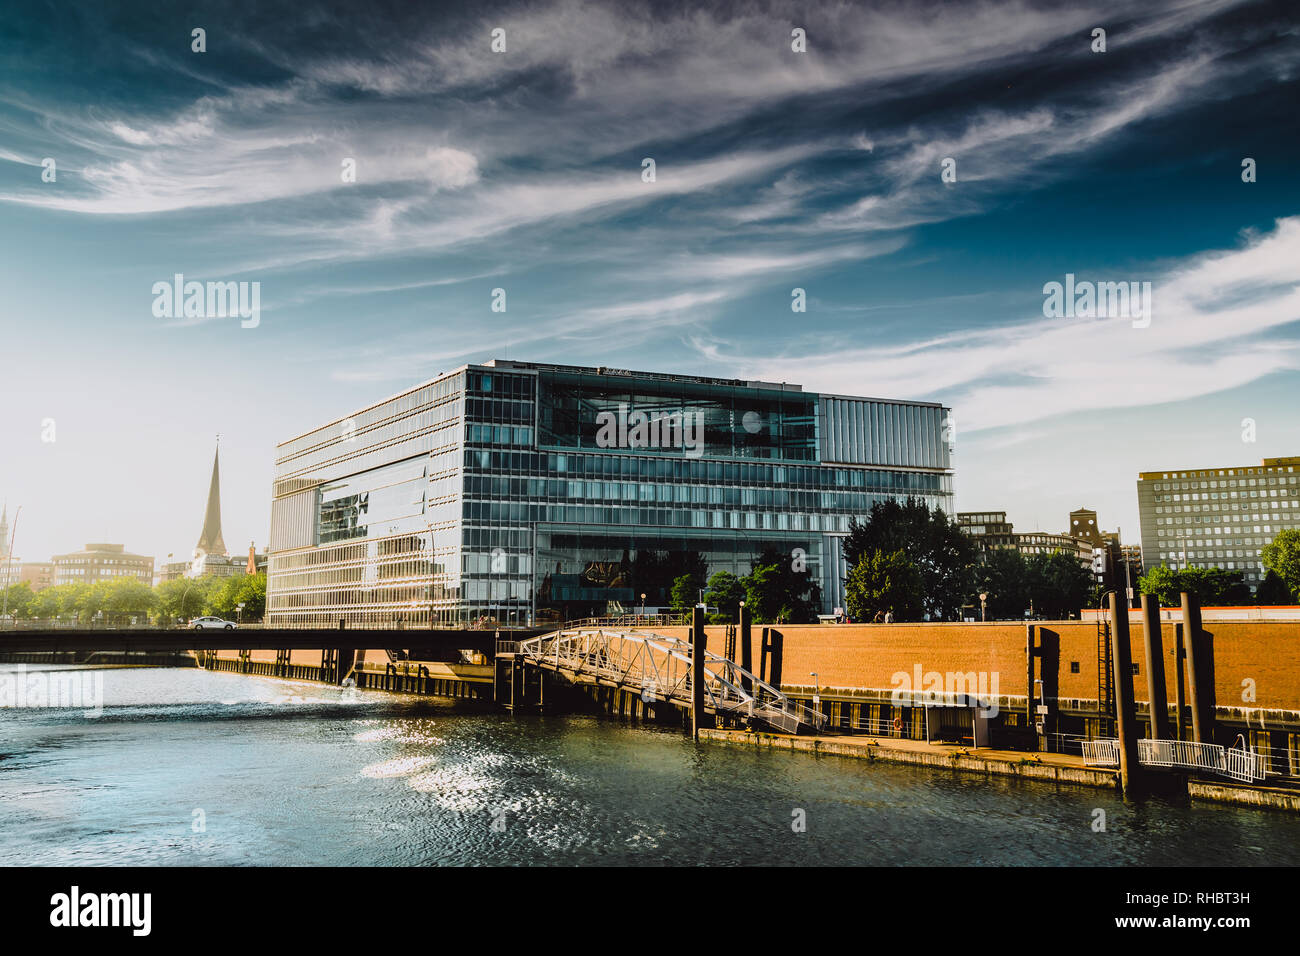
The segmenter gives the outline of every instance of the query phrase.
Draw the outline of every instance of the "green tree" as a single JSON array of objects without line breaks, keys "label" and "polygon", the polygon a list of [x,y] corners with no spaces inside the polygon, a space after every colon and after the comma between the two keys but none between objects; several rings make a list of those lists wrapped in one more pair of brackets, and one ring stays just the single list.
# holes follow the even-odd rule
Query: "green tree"
[{"label": "green tree", "polygon": [[[244,620],[260,620],[266,608],[266,574],[256,574],[254,575],[240,575],[235,578],[227,578],[212,588],[208,598],[207,613],[231,620],[238,617]],[[239,610],[239,604],[243,604],[243,611]]]},{"label": "green tree", "polygon": [[702,579],[693,573],[688,573],[674,579],[670,593],[671,605],[674,611],[679,612],[688,611],[698,603]]},{"label": "green tree", "polygon": [[900,548],[891,553],[876,550],[870,557],[859,560],[850,571],[846,580],[846,610],[853,620],[871,622],[877,613],[892,612],[894,620],[899,622],[920,620],[924,612],[924,586],[920,572]]},{"label": "green tree", "polygon": [[842,545],[845,562],[851,567],[878,551],[888,555],[901,550],[922,578],[924,612],[937,621],[956,619],[971,592],[971,584],[978,555],[974,542],[940,509],[930,509],[921,499],[909,498],[904,502],[888,499],[875,502],[865,520],[850,519],[849,532]]},{"label": "green tree", "polygon": [[34,594],[30,607],[30,612],[33,619],[48,621],[56,621],[62,611],[62,596],[59,588],[51,586],[43,589]]},{"label": "green tree", "polygon": [[157,588],[157,601],[154,608],[154,616],[157,624],[170,625],[209,613],[213,594],[221,585],[220,579],[210,575],[197,579],[181,578],[163,582]]},{"label": "green tree", "polygon": [[1082,566],[1075,555],[1058,550],[1048,554],[1032,554],[1026,561],[1026,578],[1032,606],[1036,612],[1052,619],[1068,619],[1077,616],[1090,600],[1093,586],[1093,578],[1089,571]]},{"label": "green tree", "polygon": [[30,617],[35,603],[35,596],[28,582],[23,581],[9,585],[7,589],[2,589],[7,592],[0,607],[7,607],[7,614],[16,619],[24,619]]},{"label": "green tree", "polygon": [[821,607],[821,588],[807,567],[806,558],[801,553],[789,554],[771,549],[767,549],[754,558],[750,573],[742,581],[746,603],[752,614],[755,623],[814,623]]},{"label": "green tree", "polygon": [[118,578],[104,582],[102,609],[108,622],[121,625],[129,624],[133,620],[143,624],[157,602],[157,595],[150,585],[133,576]]},{"label": "green tree", "polygon": [[739,603],[746,597],[745,589],[740,579],[729,571],[717,571],[709,578],[704,600],[707,606],[717,608],[717,614],[710,616],[720,618],[713,623],[732,623],[737,620]]},{"label": "green tree", "polygon": [[1162,607],[1179,606],[1181,589],[1178,572],[1162,565],[1149,568],[1139,579],[1138,584],[1141,594],[1154,594]]},{"label": "green tree", "polygon": [[1180,605],[1182,592],[1194,595],[1202,606],[1237,606],[1251,603],[1255,600],[1239,571],[1230,571],[1222,568],[1190,567],[1175,571],[1159,565],[1151,569],[1140,578],[1138,584],[1141,592],[1155,594],[1162,606],[1172,607]]},{"label": "green tree", "polygon": [[1290,605],[1297,603],[1297,596],[1291,592],[1282,578],[1278,573],[1269,569],[1254,595],[1256,604],[1268,606]]},{"label": "green tree", "polygon": [[1018,550],[1010,548],[989,550],[983,564],[976,566],[973,572],[974,584],[970,602],[978,608],[980,592],[986,594],[985,614],[988,620],[1022,619],[1030,604],[1027,567],[1024,557]]},{"label": "green tree", "polygon": [[1293,528],[1280,531],[1272,541],[1261,550],[1261,560],[1266,569],[1280,577],[1295,599],[1300,600],[1300,529]]}]

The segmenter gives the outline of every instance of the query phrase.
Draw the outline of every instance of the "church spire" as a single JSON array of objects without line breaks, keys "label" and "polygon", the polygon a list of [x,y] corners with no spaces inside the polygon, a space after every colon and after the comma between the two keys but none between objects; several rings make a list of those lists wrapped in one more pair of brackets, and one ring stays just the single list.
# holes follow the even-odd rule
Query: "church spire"
[{"label": "church spire", "polygon": [[222,536],[221,525],[219,476],[219,444],[215,453],[203,527],[196,549],[197,553],[225,556],[227,552]]}]

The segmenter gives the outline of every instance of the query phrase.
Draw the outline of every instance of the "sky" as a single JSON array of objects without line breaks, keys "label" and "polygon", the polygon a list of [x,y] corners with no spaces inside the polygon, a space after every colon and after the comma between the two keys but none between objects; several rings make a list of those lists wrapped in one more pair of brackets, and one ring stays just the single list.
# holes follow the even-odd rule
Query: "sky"
[{"label": "sky", "polygon": [[[874,3],[279,3],[162,5],[102,2],[6,4],[0,17],[0,497],[19,518],[14,553],[30,561],[108,540],[159,559],[187,557],[199,537],[216,435],[221,435],[224,540],[233,551],[266,544],[275,444],[454,367],[495,357],[801,383],[807,390],[941,402],[954,409],[957,510],[1006,510],[1018,530],[1064,531],[1070,509],[1094,507],[1103,526],[1136,541],[1138,472],[1241,464],[1300,452],[1300,11],[1290,2]],[[185,279],[260,283],[259,319],[156,315],[154,284]],[[1147,316],[1046,314],[1044,286],[1075,281],[1151,283]],[[492,311],[493,289],[505,289],[506,312]],[[804,289],[806,312],[792,311],[792,289]]]}]

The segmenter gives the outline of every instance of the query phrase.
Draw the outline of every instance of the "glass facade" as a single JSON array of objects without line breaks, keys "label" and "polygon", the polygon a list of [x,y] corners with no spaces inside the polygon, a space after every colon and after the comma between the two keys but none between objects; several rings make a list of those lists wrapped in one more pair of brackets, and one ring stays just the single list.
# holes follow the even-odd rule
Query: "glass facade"
[{"label": "glass facade", "polygon": [[[827,610],[844,602],[838,537],[879,498],[912,495],[951,511],[952,478],[940,407],[836,398],[837,407],[790,386],[508,362],[467,367],[278,446],[273,509],[267,623],[280,626],[402,626],[524,625],[668,604],[672,580],[687,571],[748,573],[755,555],[771,550],[795,553],[820,582]],[[909,467],[829,462],[824,452],[827,429],[851,436],[854,422],[871,420],[869,405],[900,409],[889,421],[905,435]],[[892,448],[884,431],[877,438],[846,446],[858,458]]]}]

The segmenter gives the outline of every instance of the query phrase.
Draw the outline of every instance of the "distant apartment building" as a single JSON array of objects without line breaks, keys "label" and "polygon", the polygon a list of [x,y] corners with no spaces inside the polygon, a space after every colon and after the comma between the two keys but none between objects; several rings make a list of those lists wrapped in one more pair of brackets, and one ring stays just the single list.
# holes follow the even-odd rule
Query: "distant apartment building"
[{"label": "distant apartment building", "polygon": [[1016,534],[1017,546],[1022,554],[1051,554],[1058,551],[1075,556],[1083,566],[1090,566],[1093,558],[1093,550],[1090,542],[1076,538],[1068,534],[1045,532],[1030,532]]},{"label": "distant apartment building", "polygon": [[973,539],[982,556],[993,550],[1017,549],[1016,536],[1004,510],[999,512],[959,512],[956,516],[957,524],[963,532]]},{"label": "distant apartment building", "polygon": [[53,586],[55,577],[55,565],[51,562],[19,562],[15,559],[11,576],[11,583],[19,584],[26,583],[33,592],[39,591],[47,587]]},{"label": "distant apartment building", "polygon": [[1177,569],[1190,566],[1213,567],[1242,572],[1246,582],[1255,587],[1265,575],[1259,552],[1283,529],[1300,528],[1300,457],[1264,458],[1260,465],[1140,473],[1137,483],[1143,553],[1147,567],[1162,566]]},{"label": "distant apartment building", "polygon": [[123,544],[99,543],[88,543],[83,551],[53,556],[54,584],[59,585],[79,582],[92,583],[102,580],[109,581],[132,576],[152,586],[155,558],[126,552]]},{"label": "distant apartment building", "polygon": [[1059,551],[1074,555],[1085,565],[1090,565],[1092,560],[1092,546],[1089,541],[1072,535],[1038,531],[1016,533],[1005,511],[986,511],[982,512],[959,512],[956,517],[959,528],[974,540],[983,558],[990,552],[996,550],[1016,550],[1025,555],[1040,554],[1050,554]]}]

